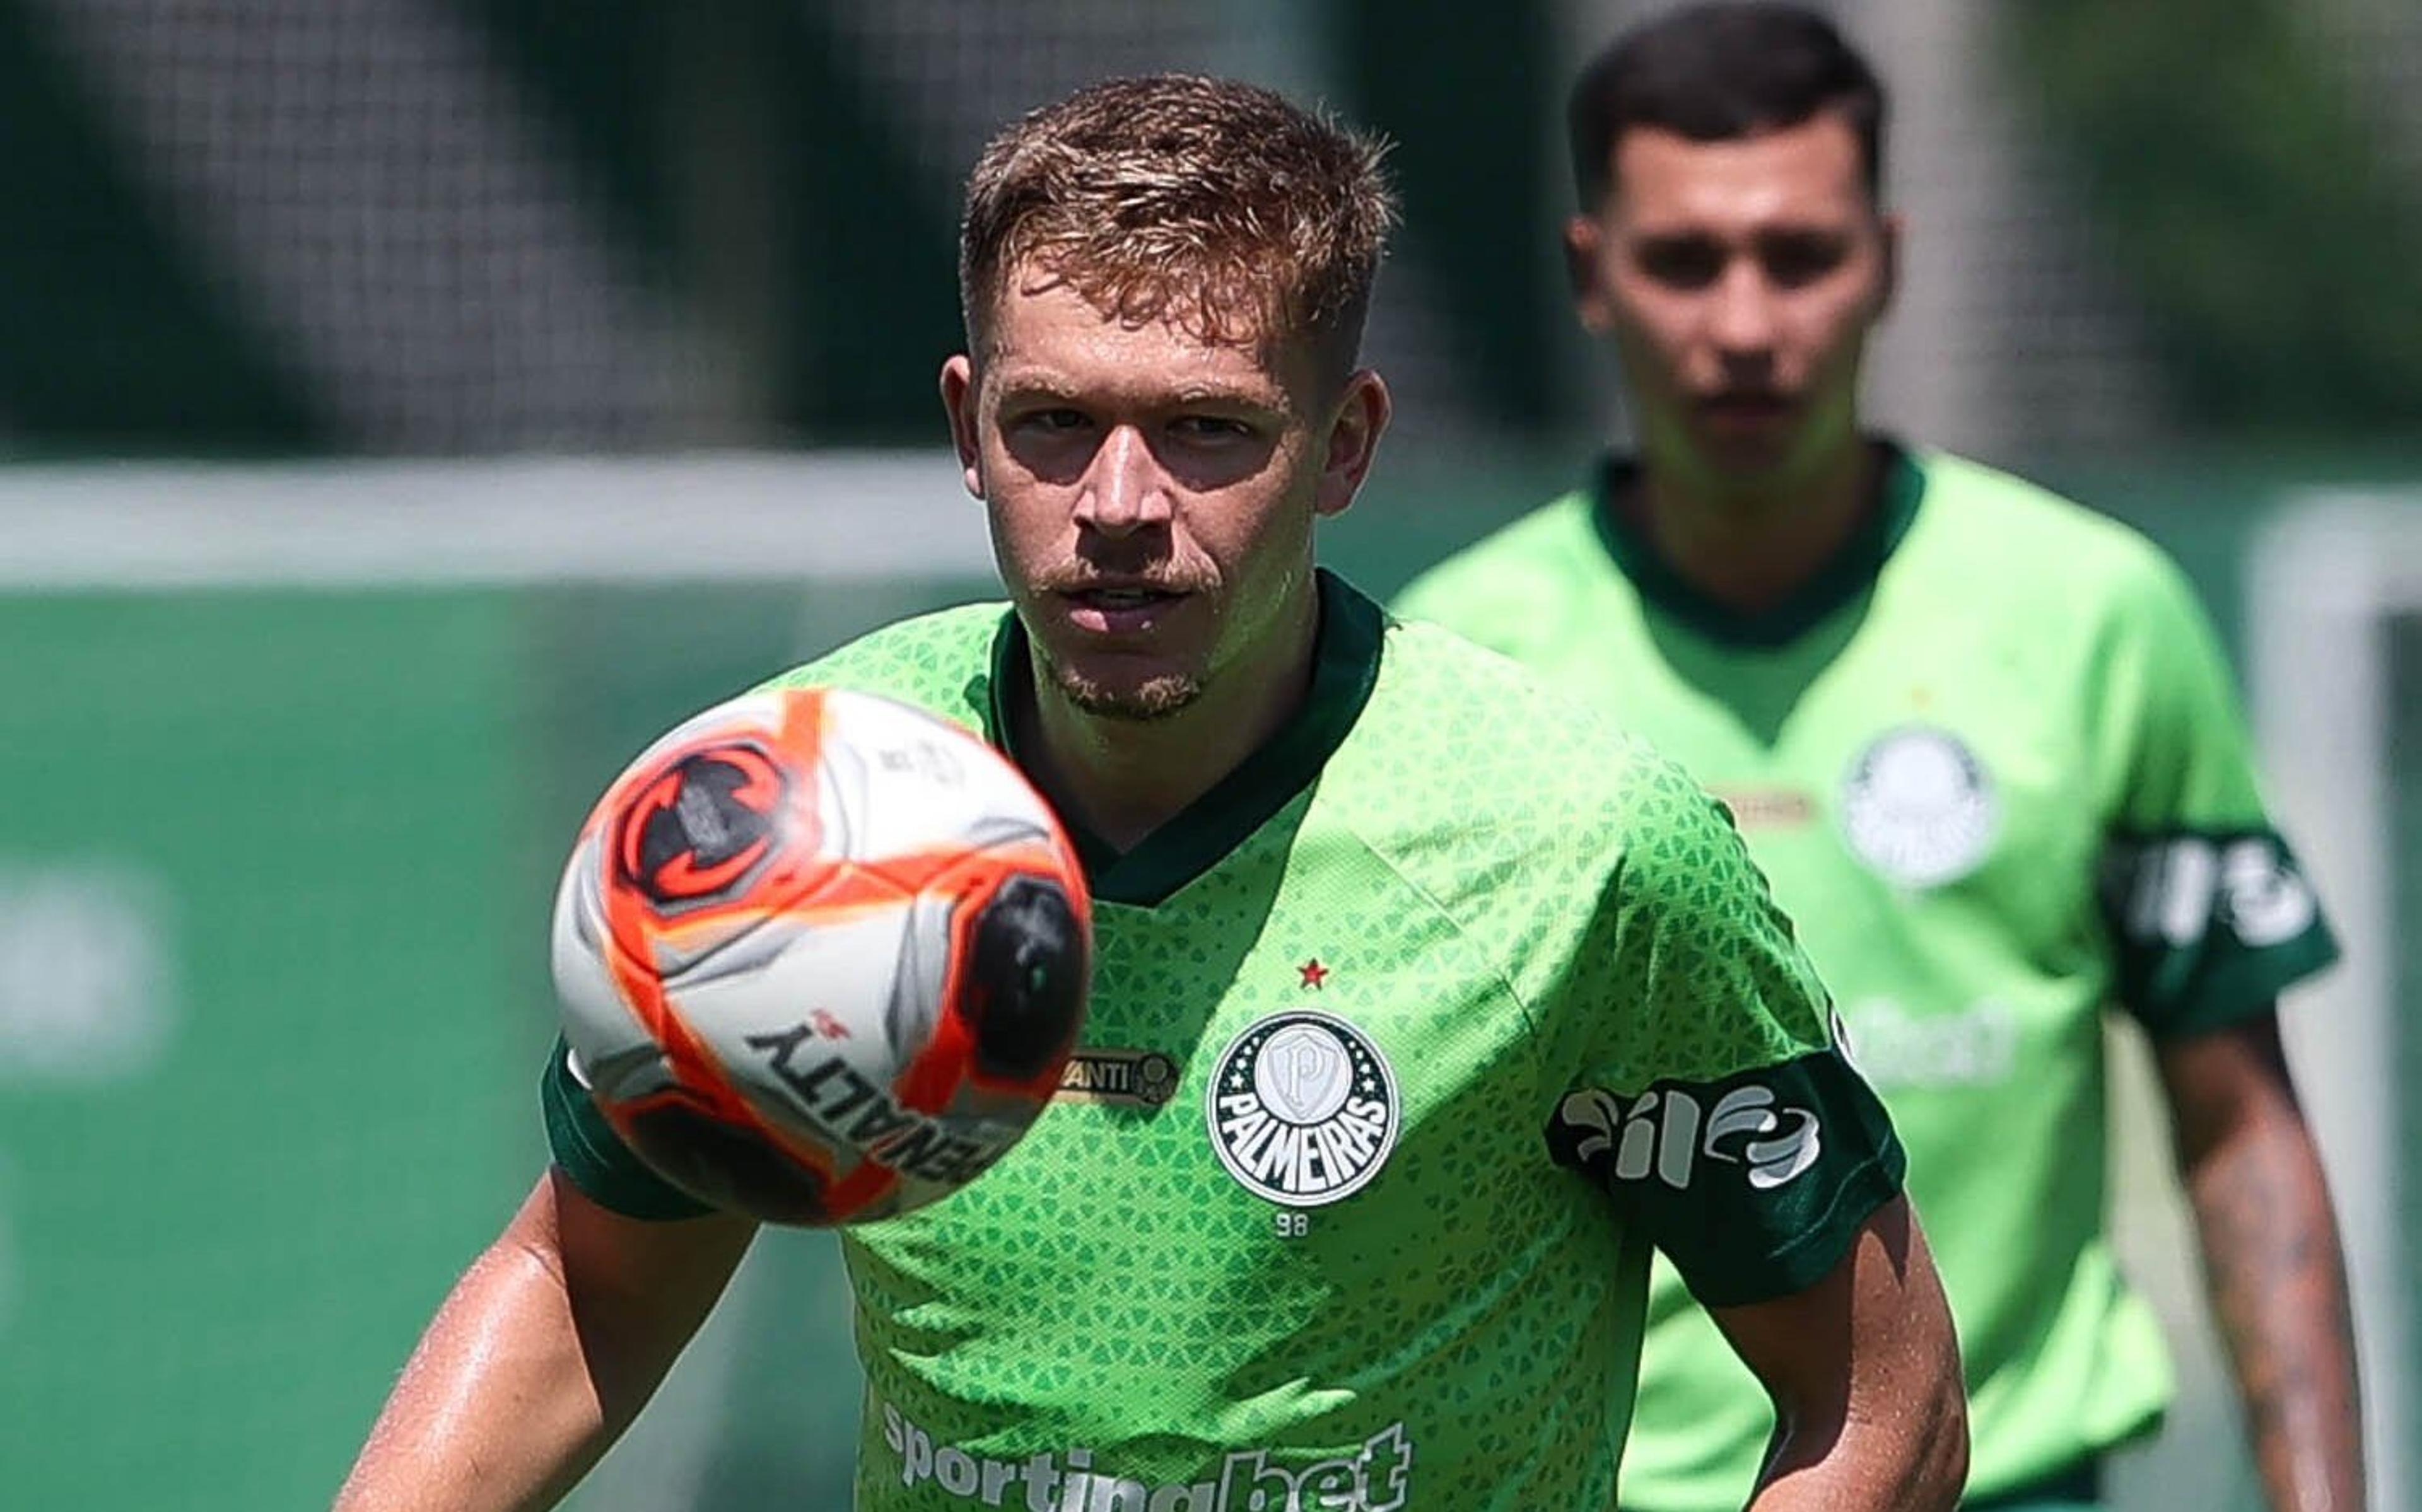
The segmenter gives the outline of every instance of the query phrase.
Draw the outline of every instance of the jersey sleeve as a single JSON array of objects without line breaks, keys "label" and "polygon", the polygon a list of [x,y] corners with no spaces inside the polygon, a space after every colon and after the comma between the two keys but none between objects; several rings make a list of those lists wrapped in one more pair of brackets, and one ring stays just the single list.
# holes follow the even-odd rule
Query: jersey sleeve
[{"label": "jersey sleeve", "polygon": [[711,1210],[656,1175],[621,1140],[579,1081],[568,1046],[558,1037],[541,1078],[540,1095],[546,1133],[553,1161],[581,1192],[609,1210],[635,1219],[667,1221],[699,1216]]},{"label": "jersey sleeve", "polygon": [[1705,1305],[1727,1307],[1803,1291],[1837,1265],[1861,1224],[1900,1191],[1906,1161],[1882,1105],[1837,1048],[1825,992],[1723,809],[1675,770],[1656,762],[1614,874],[1566,976],[1557,1009],[1571,1021],[1574,1076],[1549,1120],[1551,1156],[1603,1184],[1626,1222],[1641,1224]]},{"label": "jersey sleeve", "polygon": [[2182,577],[2166,560],[2155,559],[2126,593],[2104,647],[2099,720],[2110,817],[2098,892],[2103,922],[2115,948],[2117,999],[2157,1038],[2204,1033],[2268,1009],[2283,989],[2336,960],[2337,948],[2309,882],[2264,809],[2236,692],[2210,625]]}]

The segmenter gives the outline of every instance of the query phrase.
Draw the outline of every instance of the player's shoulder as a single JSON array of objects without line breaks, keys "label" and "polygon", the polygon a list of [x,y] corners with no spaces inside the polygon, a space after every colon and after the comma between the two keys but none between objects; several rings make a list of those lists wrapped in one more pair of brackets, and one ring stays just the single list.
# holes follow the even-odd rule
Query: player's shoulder
[{"label": "player's shoulder", "polygon": [[1588,536],[1592,494],[1585,489],[1575,489],[1532,509],[1489,533],[1422,573],[1407,590],[1407,596],[1525,569],[1546,569],[1559,563],[1577,539]]},{"label": "player's shoulder", "polygon": [[1543,679],[1529,667],[1436,624],[1392,616],[1377,685],[1364,717],[1372,748],[1385,755],[1402,792],[1433,794],[1442,808],[1523,843],[1626,833],[1675,799],[1701,797],[1694,784],[1610,714]]},{"label": "player's shoulder", "polygon": [[1501,610],[1530,621],[1540,617],[1542,593],[1552,593],[1591,550],[1591,495],[1587,490],[1574,490],[1510,522],[1421,573],[1395,598],[1395,608],[1405,616],[1460,626],[1470,617],[1489,617]]},{"label": "player's shoulder", "polygon": [[966,723],[971,714],[981,718],[983,690],[987,687],[994,647],[1010,609],[1002,602],[977,602],[947,608],[887,624],[769,680],[769,686],[827,686],[874,694],[922,707]]},{"label": "player's shoulder", "polygon": [[1928,558],[1937,571],[1959,562],[2004,585],[2057,593],[2071,606],[2101,600],[2120,601],[2175,592],[2183,576],[2165,553],[2136,528],[2033,480],[1953,453],[1912,447],[1907,455],[1925,481],[1925,507],[1915,557]]}]

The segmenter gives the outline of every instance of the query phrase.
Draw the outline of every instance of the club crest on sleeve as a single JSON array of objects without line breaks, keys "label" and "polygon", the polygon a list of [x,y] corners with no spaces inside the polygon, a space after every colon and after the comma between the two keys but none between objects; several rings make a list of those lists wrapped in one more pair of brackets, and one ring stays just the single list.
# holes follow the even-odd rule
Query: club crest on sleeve
[{"label": "club crest on sleeve", "polygon": [[1957,881],[1974,871],[1990,853],[1997,835],[2001,811],[1991,780],[1972,750],[1954,734],[1934,725],[1906,725],[1883,733],[1858,755],[1845,775],[1841,799],[1841,824],[1846,843],[1862,863],[1887,880],[1912,888],[1935,887]]},{"label": "club crest on sleeve", "polygon": [[1271,1202],[1298,1208],[1327,1205],[1351,1194],[1375,1177],[1394,1146],[1401,1107],[1392,1068],[1371,1037],[1343,1018],[1307,1009],[1262,1017],[1238,1035],[1218,1057],[1206,1093],[1205,1113],[1213,1149],[1231,1176],[1248,1190]]}]

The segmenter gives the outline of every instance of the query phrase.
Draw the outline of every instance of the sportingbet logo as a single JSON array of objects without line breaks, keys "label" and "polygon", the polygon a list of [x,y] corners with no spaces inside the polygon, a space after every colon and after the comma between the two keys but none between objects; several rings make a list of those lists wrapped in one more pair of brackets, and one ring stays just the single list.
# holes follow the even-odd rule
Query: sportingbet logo
[{"label": "sportingbet logo", "polygon": [[884,1408],[885,1442],[897,1458],[903,1487],[930,1484],[951,1498],[990,1507],[1022,1508],[1029,1512],[1393,1512],[1408,1505],[1414,1448],[1398,1423],[1368,1439],[1356,1452],[1291,1471],[1271,1463],[1267,1449],[1228,1453],[1214,1479],[1153,1485],[1094,1467],[1091,1451],[1080,1448],[1037,1454],[1016,1460],[990,1458],[936,1442],[928,1431],[887,1404]]},{"label": "sportingbet logo", "polygon": [[1821,1141],[1817,1116],[1803,1108],[1779,1107],[1773,1091],[1754,1083],[1727,1091],[1708,1112],[1691,1092],[1670,1088],[1646,1092],[1625,1107],[1617,1096],[1598,1088],[1569,1093],[1559,1106],[1558,1122],[1576,1138],[1575,1156],[1583,1165],[1607,1162],[1614,1178],[1631,1182],[1654,1177],[1676,1191],[1689,1187],[1702,1160],[1746,1167],[1749,1186],[1763,1191],[1780,1187],[1809,1169],[1818,1158]]}]

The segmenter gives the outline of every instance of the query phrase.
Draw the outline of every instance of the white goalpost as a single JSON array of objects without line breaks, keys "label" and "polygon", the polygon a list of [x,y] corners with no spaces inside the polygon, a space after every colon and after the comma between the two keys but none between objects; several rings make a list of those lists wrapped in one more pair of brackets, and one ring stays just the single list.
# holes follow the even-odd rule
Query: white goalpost
[{"label": "white goalpost", "polygon": [[[2293,493],[2252,546],[2245,597],[2250,700],[2274,803],[2336,921],[2346,954],[2343,965],[2316,983],[2282,1024],[2331,1179],[2347,1249],[2366,1396],[2371,1504],[2384,1509],[2416,1505],[2410,1431],[2414,1409],[2414,1254],[2403,1213],[2405,1172],[2399,1125],[2401,1052],[2397,982],[2399,952],[2418,947],[2398,935],[2393,634],[2396,620],[2422,616],[2422,492],[2316,490]],[[2420,870],[2405,885],[2422,886]]]},{"label": "white goalpost", "polygon": [[521,584],[808,579],[826,582],[988,577],[992,569],[981,506],[963,493],[956,460],[946,451],[829,453],[309,461],[267,464],[85,463],[0,468],[0,592],[95,588],[483,586]]}]

